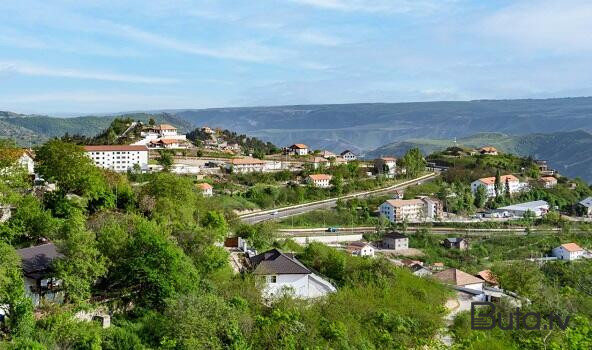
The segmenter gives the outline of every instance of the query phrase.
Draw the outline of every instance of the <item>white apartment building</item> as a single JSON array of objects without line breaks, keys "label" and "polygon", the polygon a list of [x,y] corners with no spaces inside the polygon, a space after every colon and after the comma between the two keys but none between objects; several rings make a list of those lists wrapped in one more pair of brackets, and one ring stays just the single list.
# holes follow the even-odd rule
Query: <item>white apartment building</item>
[{"label": "white apartment building", "polygon": [[147,168],[148,164],[148,149],[144,146],[118,145],[99,145],[97,146],[85,146],[84,148],[88,156],[92,159],[96,166],[112,170],[118,172],[125,172],[133,168],[136,164],[143,170]]},{"label": "white apartment building", "polygon": [[[513,175],[504,175],[500,177],[501,186],[500,191],[505,194],[506,188],[506,184],[510,185],[509,186],[510,194],[516,193],[520,191],[525,188],[525,184],[522,184],[518,178]],[[471,189],[474,194],[480,186],[482,186],[485,188],[487,197],[496,197],[495,188],[495,177],[489,177],[476,180],[471,183]]]},{"label": "white apartment building", "polygon": [[331,183],[332,176],[327,174],[312,174],[308,176],[308,182],[312,184],[316,187],[323,188],[327,188],[331,187],[330,181]]},{"label": "white apartment building", "polygon": [[380,215],[385,217],[392,222],[413,221],[417,222],[426,219],[434,220],[442,216],[442,205],[440,201],[434,198],[426,197],[407,200],[395,199],[386,201],[379,206]]}]

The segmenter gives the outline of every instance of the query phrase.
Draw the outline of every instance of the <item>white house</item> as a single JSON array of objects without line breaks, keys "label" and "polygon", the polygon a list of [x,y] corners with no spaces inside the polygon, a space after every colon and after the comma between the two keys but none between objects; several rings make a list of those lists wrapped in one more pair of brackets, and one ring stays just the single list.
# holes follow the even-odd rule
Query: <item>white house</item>
[{"label": "white house", "polygon": [[[511,194],[516,193],[524,189],[525,185],[521,183],[519,179],[513,175],[504,175],[500,177],[501,186],[500,191],[505,194],[506,189],[507,185]],[[483,186],[485,188],[487,197],[496,197],[495,188],[495,177],[489,177],[476,180],[471,183],[471,189],[474,194],[478,190],[479,186]]]},{"label": "white house", "polygon": [[364,256],[373,257],[375,256],[375,251],[374,247],[373,247],[367,243],[363,242],[351,242],[347,247],[347,251],[351,254],[355,256],[366,257]]},{"label": "white house", "polygon": [[313,164],[313,169],[318,169],[324,166],[325,167],[329,166],[330,164],[329,160],[325,158],[321,157],[314,157],[311,163]]},{"label": "white house", "polygon": [[586,216],[592,216],[592,197],[587,197],[587,198],[579,202],[578,205],[582,207],[583,209],[583,214]]},{"label": "white house", "polygon": [[254,274],[261,277],[264,282],[263,295],[268,298],[272,298],[286,294],[301,298],[313,298],[320,297],[332,292],[336,292],[336,288],[327,281],[313,273],[301,263],[291,254],[283,253],[276,249],[272,249],[248,259]]},{"label": "white house", "polygon": [[552,255],[556,257],[560,260],[572,261],[580,258],[584,255],[585,251],[578,244],[574,243],[566,243],[557,247],[552,250]]},{"label": "white house", "polygon": [[353,153],[353,152],[349,150],[344,150],[340,155],[342,158],[349,162],[349,161],[353,161],[357,160],[357,155]]},{"label": "white house", "polygon": [[25,150],[24,149],[22,154],[19,158],[18,163],[20,165],[28,171],[26,172],[30,175],[34,174],[34,158],[33,153],[29,150]]},{"label": "white house", "polygon": [[296,144],[289,146],[287,149],[287,153],[290,154],[303,156],[308,155],[309,151],[309,147],[307,145],[303,144]]},{"label": "white house", "polygon": [[529,211],[532,212],[535,217],[541,217],[547,214],[550,207],[548,203],[542,200],[537,200],[539,201],[534,201],[517,204],[498,208],[499,209],[494,210],[499,213],[509,214],[510,216],[519,217],[523,217],[525,213]]},{"label": "white house", "polygon": [[408,237],[402,234],[396,232],[386,233],[382,240],[382,247],[386,249],[401,250],[408,249],[409,246],[408,241],[409,243]]},{"label": "white house", "polygon": [[142,169],[146,169],[148,165],[148,149],[144,146],[118,145],[100,145],[98,146],[85,146],[84,148],[87,155],[92,159],[96,166],[112,170],[118,172],[125,172],[133,168],[137,164]]},{"label": "white house", "polygon": [[155,126],[151,129],[158,133],[161,137],[165,137],[178,136],[177,132],[177,128],[169,124],[162,124]]},{"label": "white house", "polygon": [[207,183],[200,183],[195,186],[201,191],[201,192],[204,197],[209,197],[213,196],[213,186]]},{"label": "white house", "polygon": [[52,243],[47,243],[41,245],[19,249],[17,252],[21,258],[24,278],[25,290],[26,294],[32,299],[34,306],[38,306],[43,301],[62,303],[65,294],[60,289],[61,285],[61,281],[47,276],[51,271],[51,266],[54,260],[62,257],[63,255],[57,251],[57,247]]},{"label": "white house", "polygon": [[382,157],[374,160],[374,165],[375,169],[378,174],[383,175],[390,178],[394,177],[396,174],[396,158],[390,157]]},{"label": "white house", "polygon": [[264,169],[265,162],[259,159],[246,157],[248,158],[237,158],[231,159],[231,161],[227,164],[227,168],[232,170],[233,172],[240,173],[258,172],[262,172]]},{"label": "white house", "polygon": [[327,174],[312,174],[308,176],[308,182],[312,184],[313,186],[321,188],[327,188],[331,187],[330,181],[332,180],[332,176]]},{"label": "white house", "polygon": [[401,222],[405,220],[410,221],[420,221],[426,219],[434,220],[442,216],[442,205],[440,201],[434,198],[426,197],[408,200],[397,199],[387,200],[379,206],[380,215],[385,217],[392,222]]}]

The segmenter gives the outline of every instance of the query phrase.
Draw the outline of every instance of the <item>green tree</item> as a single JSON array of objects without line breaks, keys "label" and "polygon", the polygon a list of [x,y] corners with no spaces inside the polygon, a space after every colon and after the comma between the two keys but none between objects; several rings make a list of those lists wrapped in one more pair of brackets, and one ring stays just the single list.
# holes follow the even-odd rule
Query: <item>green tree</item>
[{"label": "green tree", "polygon": [[416,177],[424,171],[427,164],[419,148],[412,148],[405,154],[402,160],[404,166],[406,170],[407,177]]},{"label": "green tree", "polygon": [[339,196],[342,195],[343,191],[343,186],[344,186],[342,177],[340,176],[333,176],[330,182],[333,187],[332,189],[335,194],[335,195]]},{"label": "green tree", "polygon": [[495,191],[495,196],[498,197],[500,196],[502,192],[501,175],[500,171],[501,170],[497,169],[495,177],[494,189]]},{"label": "green tree", "polygon": [[0,322],[0,329],[5,328],[2,333],[7,333],[15,337],[29,337],[34,326],[33,308],[32,301],[26,296],[23,281],[21,264],[21,260],[16,251],[8,244],[0,242],[0,305],[6,308],[8,316],[4,325]]},{"label": "green tree", "polygon": [[228,225],[222,213],[215,211],[208,211],[202,220],[201,225],[205,228],[215,233],[216,240],[221,240],[227,235],[228,231]]},{"label": "green tree", "polygon": [[57,183],[60,189],[66,193],[70,193],[83,194],[93,192],[91,186],[96,184],[95,178],[98,174],[98,169],[96,169],[92,161],[85,153],[82,147],[77,145],[56,139],[52,139],[36,149],[36,169],[43,178],[48,181]]},{"label": "green tree", "polygon": [[86,301],[90,298],[91,288],[100,277],[104,276],[107,270],[105,259],[98,250],[94,234],[85,228],[85,219],[80,213],[67,220],[62,229],[63,235],[58,245],[60,251],[64,254],[64,258],[56,260],[54,263],[56,274],[63,282],[67,300],[76,303],[81,303]]},{"label": "green tree", "polygon": [[161,165],[162,165],[165,171],[169,171],[170,167],[172,166],[174,161],[173,158],[172,152],[169,150],[159,150],[158,153],[159,153],[159,157],[157,158],[157,162]]},{"label": "green tree", "polygon": [[482,208],[484,207],[487,200],[487,195],[486,190],[484,186],[480,185],[481,186],[478,186],[475,192],[475,199],[474,204],[476,208]]}]

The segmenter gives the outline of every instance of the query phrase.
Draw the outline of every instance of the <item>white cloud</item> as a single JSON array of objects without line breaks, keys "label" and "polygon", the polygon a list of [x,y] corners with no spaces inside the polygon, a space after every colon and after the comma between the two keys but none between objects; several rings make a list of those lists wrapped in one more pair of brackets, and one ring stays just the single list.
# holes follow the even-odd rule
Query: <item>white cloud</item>
[{"label": "white cloud", "polygon": [[277,59],[279,50],[266,47],[253,42],[248,42],[236,43],[223,48],[210,46],[201,45],[149,32],[130,26],[111,23],[105,23],[111,26],[111,34],[163,48],[191,54],[218,58],[257,62],[270,61]]},{"label": "white cloud", "polygon": [[432,12],[442,7],[448,3],[454,2],[454,0],[290,0],[293,2],[324,9],[352,12],[357,11],[380,13],[380,12],[395,13],[424,12]]},{"label": "white cloud", "polygon": [[157,84],[166,84],[178,82],[174,79],[115,73],[92,71],[83,70],[68,68],[51,67],[47,66],[33,64],[25,62],[9,61],[0,61],[0,72],[22,74],[20,75],[35,76],[58,77],[68,78],[94,80],[134,83]]},{"label": "white cloud", "polygon": [[555,1],[536,1],[528,0],[505,8],[487,17],[479,25],[483,34],[515,44],[518,48],[533,49],[545,49],[555,52],[592,50],[592,41],[590,35],[592,31],[592,1],[571,1],[567,0]]}]

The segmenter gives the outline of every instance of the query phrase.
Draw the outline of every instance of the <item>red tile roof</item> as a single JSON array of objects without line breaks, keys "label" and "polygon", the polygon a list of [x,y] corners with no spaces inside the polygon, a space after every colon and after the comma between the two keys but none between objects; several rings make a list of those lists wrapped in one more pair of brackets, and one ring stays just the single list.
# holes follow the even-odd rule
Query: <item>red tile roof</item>
[{"label": "red tile roof", "polygon": [[290,148],[295,149],[293,148],[300,149],[308,149],[309,147],[307,145],[303,144],[295,144],[289,147]]},{"label": "red tile roof", "polygon": [[265,162],[261,160],[253,158],[235,158],[231,160],[231,164],[234,165],[241,165],[260,164],[264,164]]},{"label": "red tile roof", "polygon": [[[500,177],[501,184],[502,183],[503,185],[506,181],[506,179],[510,182],[519,182],[519,179],[513,175],[504,175]],[[485,184],[490,185],[495,184],[495,177],[488,177],[486,178],[482,178],[477,180]]]},{"label": "red tile roof", "polygon": [[312,174],[308,176],[314,181],[329,180],[329,182],[332,178],[332,176],[327,174]]},{"label": "red tile roof", "polygon": [[210,184],[206,183],[200,183],[196,185],[199,189],[204,190],[208,190],[213,188]]},{"label": "red tile roof", "polygon": [[574,243],[566,243],[561,245],[563,248],[570,252],[574,252],[581,251],[583,250],[578,244]]}]

